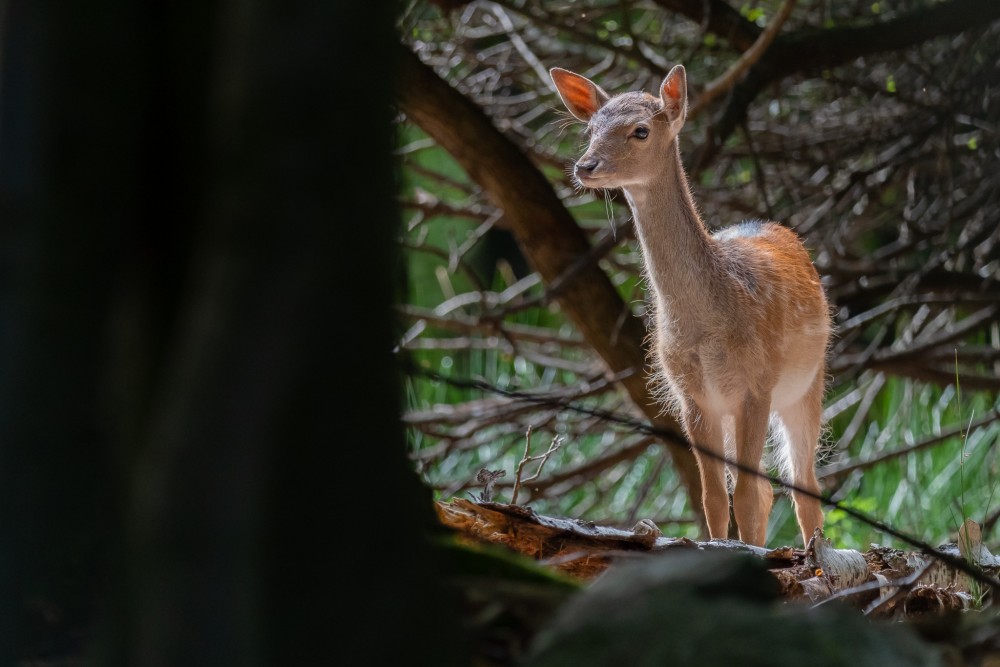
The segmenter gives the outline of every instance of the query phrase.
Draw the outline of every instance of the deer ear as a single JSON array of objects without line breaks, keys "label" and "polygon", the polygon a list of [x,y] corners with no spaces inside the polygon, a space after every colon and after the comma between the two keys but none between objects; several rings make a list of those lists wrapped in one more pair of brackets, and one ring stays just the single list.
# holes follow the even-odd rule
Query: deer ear
[{"label": "deer ear", "polygon": [[564,104],[571,114],[581,121],[586,122],[607,102],[610,97],[605,91],[587,78],[564,69],[555,67],[550,69],[550,76]]},{"label": "deer ear", "polygon": [[683,65],[675,65],[661,84],[661,99],[668,118],[671,122],[679,120],[683,121],[686,117],[687,104],[686,72]]}]

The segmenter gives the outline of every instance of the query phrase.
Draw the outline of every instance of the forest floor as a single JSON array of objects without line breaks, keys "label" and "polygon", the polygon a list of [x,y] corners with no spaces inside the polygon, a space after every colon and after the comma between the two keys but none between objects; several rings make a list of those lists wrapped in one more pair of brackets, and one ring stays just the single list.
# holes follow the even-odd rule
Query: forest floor
[{"label": "forest floor", "polygon": [[[559,619],[560,610],[578,593],[597,587],[627,563],[656,560],[656,555],[681,554],[691,562],[702,561],[701,576],[722,577],[737,598],[748,583],[739,576],[726,580],[727,561],[721,555],[756,561],[767,575],[752,586],[764,585],[769,596],[789,608],[813,609],[823,606],[851,609],[856,617],[910,626],[926,641],[933,642],[940,661],[925,663],[948,665],[1000,665],[1000,622],[993,605],[1000,562],[982,543],[978,525],[968,520],[960,532],[960,542],[914,552],[873,545],[867,552],[836,548],[818,531],[805,548],[780,547],[771,549],[747,545],[737,540],[698,541],[664,536],[652,521],[641,520],[629,531],[578,520],[540,515],[527,506],[455,498],[435,503],[440,522],[454,531],[458,544],[467,549],[488,549],[494,556],[505,553],[550,575],[551,587],[537,583],[524,587],[522,576],[501,575],[484,588],[482,577],[471,587],[466,577],[465,600],[476,611],[473,632],[492,659],[482,656],[484,665],[519,664],[544,627]],[[642,575],[661,582],[679,576],[675,574]],[[689,583],[695,575],[689,573],[680,579]],[[569,664],[542,660],[536,664]],[[692,596],[689,605],[697,605],[698,596]],[[519,588],[507,584],[520,579]],[[629,606],[643,603],[629,599]],[[676,580],[670,590],[679,590]],[[618,583],[619,591],[629,586]]]}]

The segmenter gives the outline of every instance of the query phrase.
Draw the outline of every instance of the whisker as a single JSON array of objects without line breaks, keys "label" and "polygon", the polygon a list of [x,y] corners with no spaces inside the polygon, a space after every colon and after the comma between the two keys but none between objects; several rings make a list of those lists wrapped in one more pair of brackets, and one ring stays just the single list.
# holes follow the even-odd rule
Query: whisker
[{"label": "whisker", "polygon": [[604,197],[605,206],[609,224],[610,225],[614,240],[617,241],[616,229],[616,225],[614,224],[612,203],[616,194],[614,191],[607,191],[608,194]]}]

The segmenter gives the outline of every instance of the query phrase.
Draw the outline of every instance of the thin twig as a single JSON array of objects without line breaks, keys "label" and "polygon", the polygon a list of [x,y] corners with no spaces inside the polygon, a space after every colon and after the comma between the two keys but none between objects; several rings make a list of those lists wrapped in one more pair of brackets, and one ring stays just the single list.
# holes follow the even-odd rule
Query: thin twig
[{"label": "thin twig", "polygon": [[539,477],[545,464],[551,455],[560,449],[563,440],[563,436],[555,436],[551,442],[549,448],[546,452],[539,456],[531,457],[530,461],[535,461],[540,460],[540,463],[534,475],[523,480],[525,482],[533,481]]},{"label": "thin twig", "polygon": [[519,491],[521,486],[523,469],[528,461],[530,453],[530,440],[532,429],[531,425],[528,425],[525,435],[525,452],[518,464],[516,469],[514,486],[512,491],[511,504],[516,506]]},{"label": "thin twig", "polygon": [[[559,436],[554,437],[547,451],[540,455],[536,456],[530,456],[530,440],[532,428],[529,424],[525,437],[526,442],[524,455],[517,465],[514,486],[511,499],[511,504],[516,504],[518,495],[523,482],[529,482],[539,477],[545,464],[551,455],[557,451],[561,446],[563,438]],[[533,476],[522,480],[522,475],[524,467],[528,462],[541,461]]]}]

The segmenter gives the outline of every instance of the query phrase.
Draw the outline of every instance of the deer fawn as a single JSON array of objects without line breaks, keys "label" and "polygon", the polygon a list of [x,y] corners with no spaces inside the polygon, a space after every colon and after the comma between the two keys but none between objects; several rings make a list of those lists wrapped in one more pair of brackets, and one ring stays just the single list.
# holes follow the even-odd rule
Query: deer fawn
[{"label": "deer fawn", "polygon": [[[640,91],[611,96],[584,76],[556,67],[549,73],[569,113],[588,125],[589,147],[573,168],[577,182],[588,188],[623,188],[642,250],[654,318],[656,373],[660,398],[673,402],[688,438],[694,443],[703,490],[703,505],[711,539],[727,537],[730,514],[724,457],[728,446],[741,466],[760,468],[770,422],[779,443],[778,461],[795,486],[816,494],[815,454],[820,432],[827,346],[831,328],[828,305],[817,272],[796,233],[774,222],[745,222],[710,235],[696,209],[682,163],[677,138],[686,118],[687,92],[685,68],[677,64],[663,81],[657,97]],[[764,545],[773,491],[766,478],[734,471],[733,511],[741,540],[749,544]],[[824,520],[818,499],[792,491],[798,522],[805,544]]]}]

